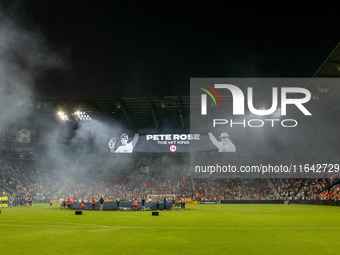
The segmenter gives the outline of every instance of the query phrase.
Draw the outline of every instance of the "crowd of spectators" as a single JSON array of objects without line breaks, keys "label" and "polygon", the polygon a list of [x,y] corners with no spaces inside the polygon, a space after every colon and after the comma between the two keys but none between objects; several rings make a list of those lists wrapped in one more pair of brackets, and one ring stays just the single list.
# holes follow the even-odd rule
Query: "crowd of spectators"
[{"label": "crowd of spectators", "polygon": [[318,193],[326,188],[338,180],[334,179],[328,179],[322,178],[324,179],[309,179],[305,180],[304,184],[299,191],[296,196],[299,197],[313,197],[313,199],[317,199],[318,197]]},{"label": "crowd of spectators", "polygon": [[279,195],[281,198],[290,197],[295,197],[301,188],[306,182],[308,180],[300,178],[286,178],[284,179],[271,179],[271,180],[276,188],[277,188]]},{"label": "crowd of spectators", "polygon": [[0,184],[6,186],[9,190],[13,190],[17,193],[21,193],[25,194],[31,192],[32,192],[37,178],[36,173],[35,161],[27,161],[11,159],[0,159],[0,175],[1,179]]},{"label": "crowd of spectators", "polygon": [[272,199],[277,199],[273,191],[270,187],[267,180],[265,179],[247,179],[245,180],[246,190],[245,199],[253,199],[257,200]]},{"label": "crowd of spectators", "polygon": [[93,197],[99,199],[102,195],[106,199],[113,199],[120,198],[121,201],[161,194],[175,194],[180,197],[188,197],[198,201],[214,201],[224,199],[245,200],[250,199],[254,200],[295,198],[310,199],[337,199],[339,195],[339,184],[327,189],[339,179],[312,179],[302,178],[270,179],[215,178],[191,178],[189,171],[189,158],[183,154],[169,157],[168,155],[158,154],[147,157],[128,159],[128,161],[114,160],[109,164],[98,164],[96,168],[87,169],[81,172],[67,169],[58,169],[39,163],[34,159],[19,159],[13,153],[13,158],[7,153],[1,153],[0,164],[0,192],[27,197],[33,196],[37,200],[46,200],[53,199],[58,200],[60,196],[89,200]]},{"label": "crowd of spectators", "polygon": [[242,179],[209,179],[199,178],[192,181],[193,185],[193,189],[192,198],[195,200],[201,201],[225,199],[243,199],[242,190]]},{"label": "crowd of spectators", "polygon": [[[316,199],[327,200],[333,200],[337,202],[339,201],[340,197],[340,184],[338,184],[333,186],[329,189],[327,189],[316,195]],[[338,202],[337,205],[340,205]]]},{"label": "crowd of spectators", "polygon": [[187,190],[188,182],[185,177],[186,173],[186,169],[183,168],[183,162],[176,162],[176,164],[168,164],[168,162],[162,158],[158,158],[150,161],[150,164],[146,165],[145,160],[141,159],[134,160],[133,165],[133,170],[131,170],[131,166],[127,168],[125,172],[120,169],[121,167],[125,169],[127,165],[116,164],[114,168],[114,174],[109,174],[106,169],[91,170],[90,172],[84,174],[79,178],[69,177],[66,185],[64,186],[63,191],[67,196],[81,197],[87,199],[94,197],[96,198],[101,196],[114,199],[118,197],[122,200],[131,200],[149,195],[166,194],[178,194],[182,196],[188,196]]},{"label": "crowd of spectators", "polygon": [[1,148],[0,154],[2,158],[19,158],[23,159],[30,158],[34,158],[38,155],[37,154],[34,150],[30,149],[15,149],[6,147],[2,149]]}]

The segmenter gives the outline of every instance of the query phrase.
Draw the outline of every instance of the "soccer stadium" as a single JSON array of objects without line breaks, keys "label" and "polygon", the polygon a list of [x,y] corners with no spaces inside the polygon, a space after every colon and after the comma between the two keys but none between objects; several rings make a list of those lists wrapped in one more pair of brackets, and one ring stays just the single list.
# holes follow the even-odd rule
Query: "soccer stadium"
[{"label": "soccer stadium", "polygon": [[[190,126],[196,119],[191,120],[190,115],[201,109],[195,98],[176,96],[137,98],[103,98],[77,99],[67,98],[48,100],[37,98],[20,107],[25,108],[26,117],[1,128],[1,226],[0,236],[7,254],[29,253],[34,254],[56,254],[61,252],[86,254],[104,252],[133,253],[137,247],[137,253],[153,254],[164,251],[180,254],[188,249],[198,254],[214,253],[253,254],[315,253],[336,254],[338,249],[336,237],[340,228],[338,200],[340,195],[339,166],[339,106],[338,102],[340,89],[327,79],[339,76],[340,45],[338,45],[320,67],[313,78],[323,78],[321,83],[308,82],[306,88],[312,92],[312,104],[308,107],[313,113],[320,111],[324,119],[321,127],[315,123],[327,146],[313,150],[306,145],[293,150],[295,154],[281,162],[293,160],[310,164],[305,176],[255,175],[226,176],[200,175],[191,170],[191,154],[195,154],[203,162],[211,160],[216,155],[222,155],[215,149],[191,152],[189,145],[195,137]],[[247,150],[238,151],[227,156],[223,156],[220,162],[226,161],[235,165],[255,163]],[[325,163],[335,171],[312,174],[312,170]],[[119,146],[123,146],[123,140],[131,144],[131,151],[118,151]],[[263,104],[268,99],[261,97],[254,99]],[[280,130],[284,140],[291,139]],[[305,141],[294,137],[299,144]],[[200,124],[200,131],[208,128]],[[268,159],[265,154],[259,161]],[[213,113],[214,104],[208,110]],[[309,138],[305,129],[305,140]],[[278,147],[283,141],[276,141]],[[259,131],[259,135],[257,139],[263,139]],[[234,140],[236,145],[236,135],[234,131]]]},{"label": "soccer stadium", "polygon": [[[338,239],[340,232],[340,103],[340,43],[321,61],[311,78],[206,78],[192,77],[179,87],[190,87],[190,93],[176,94],[148,95],[147,82],[140,73],[150,69],[142,68],[138,76],[140,96],[119,96],[118,73],[125,68],[130,69],[134,60],[141,59],[137,69],[152,64],[141,61],[145,56],[131,53],[132,61],[96,68],[94,62],[110,53],[92,57],[94,63],[81,60],[98,72],[98,85],[92,85],[91,91],[100,90],[99,80],[104,72],[101,68],[112,70],[115,84],[107,96],[72,97],[65,92],[65,96],[54,96],[53,84],[59,76],[71,87],[76,78],[67,80],[74,70],[60,71],[59,66],[67,66],[52,49],[40,45],[43,37],[28,23],[29,33],[11,21],[11,15],[19,13],[26,5],[6,5],[8,17],[0,7],[0,54],[0,103],[2,110],[0,114],[0,238],[2,254],[178,254],[339,254]],[[129,34],[124,18],[126,14],[114,13],[122,23],[117,30],[132,46],[140,35]],[[47,1],[39,14],[54,25],[54,7],[58,13],[64,12],[64,6],[49,5]],[[82,27],[63,16],[71,24],[73,35],[61,24],[59,28],[71,42]],[[171,60],[171,49],[167,55],[169,62],[185,62],[179,55],[184,55],[184,49]],[[82,9],[70,0],[70,5],[83,14],[92,9],[92,3]],[[122,39],[117,44],[122,52],[131,50]],[[40,4],[32,0],[30,10],[32,17]],[[172,86],[179,76],[162,83],[162,87]],[[157,50],[137,45],[138,53],[141,48],[155,55]],[[81,41],[96,38],[90,31]],[[103,27],[93,25],[94,30],[103,30],[106,38],[108,33]],[[46,90],[51,96],[41,96],[39,90]],[[67,55],[76,50],[65,48],[63,54]],[[50,75],[46,82],[43,74],[46,70]],[[139,29],[140,23],[133,21],[133,27]],[[60,34],[48,35],[56,41]],[[128,72],[121,75],[131,82]],[[117,6],[113,10],[125,10],[124,6]],[[34,86],[39,83],[48,84],[39,88]],[[175,35],[170,32],[164,41]],[[84,47],[90,52],[90,43]],[[84,68],[82,75],[88,77]]]}]

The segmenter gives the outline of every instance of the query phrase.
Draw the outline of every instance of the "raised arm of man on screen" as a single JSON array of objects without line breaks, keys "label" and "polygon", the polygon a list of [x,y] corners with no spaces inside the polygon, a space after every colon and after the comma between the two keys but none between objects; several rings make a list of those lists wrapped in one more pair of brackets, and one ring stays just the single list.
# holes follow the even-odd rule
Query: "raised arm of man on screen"
[{"label": "raised arm of man on screen", "polygon": [[111,138],[109,144],[110,149],[111,153],[132,153],[135,146],[138,141],[139,135],[137,134],[135,134],[134,138],[129,144],[128,141],[128,135],[126,134],[122,134],[120,138],[121,138],[121,144],[115,151],[114,149],[116,141],[116,138]]},{"label": "raised arm of man on screen", "polygon": [[225,132],[221,133],[220,137],[221,141],[217,141],[217,140],[211,132],[208,133],[210,139],[212,142],[217,148],[219,152],[236,152],[236,148],[234,144],[233,144],[229,138],[229,137],[228,133]]}]

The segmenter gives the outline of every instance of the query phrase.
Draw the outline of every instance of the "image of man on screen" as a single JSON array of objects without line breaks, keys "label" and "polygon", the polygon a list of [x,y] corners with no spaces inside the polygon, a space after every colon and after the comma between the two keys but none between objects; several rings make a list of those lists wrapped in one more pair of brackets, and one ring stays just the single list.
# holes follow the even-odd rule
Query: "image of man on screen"
[{"label": "image of man on screen", "polygon": [[109,146],[111,154],[112,153],[132,153],[135,146],[138,140],[139,136],[138,134],[135,134],[134,139],[130,142],[128,142],[128,138],[129,139],[127,134],[122,134],[120,138],[121,140],[121,144],[115,151],[116,138],[111,138],[109,142]]},{"label": "image of man on screen", "polygon": [[217,141],[217,140],[211,132],[208,133],[210,139],[212,142],[217,148],[219,152],[236,152],[236,148],[235,146],[229,138],[229,134],[225,132],[221,133],[222,134],[218,137],[222,140],[221,141]]}]

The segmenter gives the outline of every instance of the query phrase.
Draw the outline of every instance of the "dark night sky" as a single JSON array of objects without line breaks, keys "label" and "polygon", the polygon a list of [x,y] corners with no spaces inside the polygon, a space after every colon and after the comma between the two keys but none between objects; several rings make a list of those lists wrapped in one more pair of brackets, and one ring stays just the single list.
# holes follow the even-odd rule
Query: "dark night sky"
[{"label": "dark night sky", "polygon": [[52,50],[62,55],[65,60],[65,68],[56,68],[47,70],[36,77],[36,92],[38,96],[49,97],[124,97],[189,95],[189,77],[311,77],[339,42],[340,23],[337,8],[324,2],[306,6],[273,1],[280,4],[261,5],[240,3],[232,4],[227,1],[220,1],[214,4],[210,1],[152,1],[115,1],[17,1],[18,5],[8,4],[6,0],[1,5],[11,18],[16,19],[29,30],[39,30]]}]

